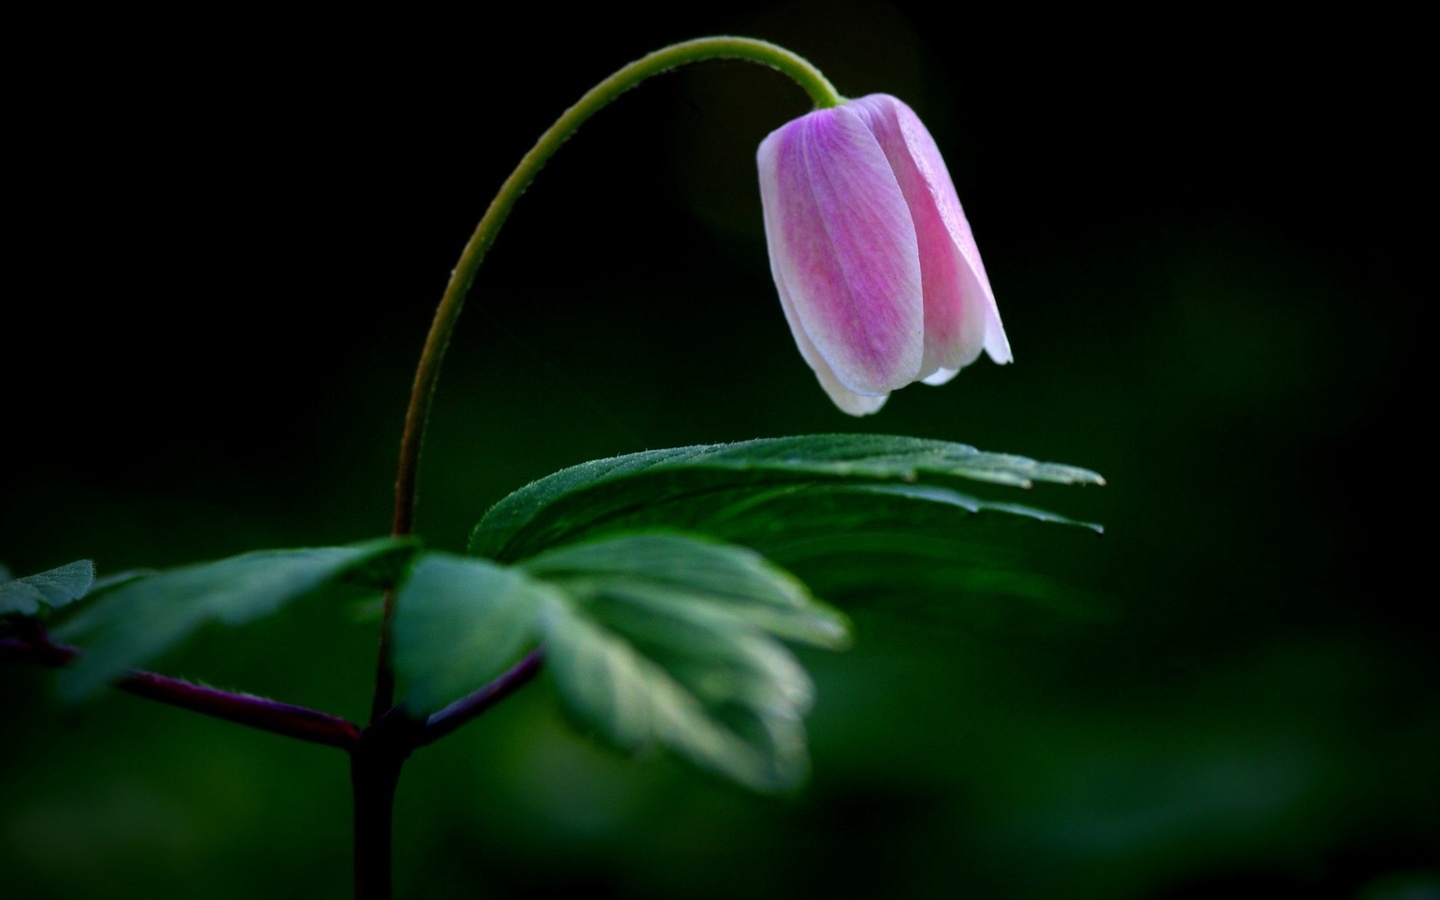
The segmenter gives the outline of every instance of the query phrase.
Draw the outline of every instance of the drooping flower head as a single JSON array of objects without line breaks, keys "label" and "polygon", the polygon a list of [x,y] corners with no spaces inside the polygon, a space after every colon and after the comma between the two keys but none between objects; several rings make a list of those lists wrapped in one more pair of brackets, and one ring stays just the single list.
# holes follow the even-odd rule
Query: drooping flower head
[{"label": "drooping flower head", "polygon": [[772,271],[785,315],[801,353],[832,400],[844,412],[859,416],[879,410],[890,392],[915,381],[941,385],[985,351],[997,364],[1011,361],[1011,353],[983,265],[951,178],[933,139],[910,107],[892,96],[875,94],[811,113],[782,126],[762,141],[757,157],[766,232]]}]

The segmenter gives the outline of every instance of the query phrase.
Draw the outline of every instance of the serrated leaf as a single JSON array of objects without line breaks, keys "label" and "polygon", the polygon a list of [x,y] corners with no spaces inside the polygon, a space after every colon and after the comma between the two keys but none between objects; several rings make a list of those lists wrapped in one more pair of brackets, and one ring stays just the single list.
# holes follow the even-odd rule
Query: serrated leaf
[{"label": "serrated leaf", "polygon": [[424,716],[479,688],[498,675],[539,639],[539,605],[556,590],[527,576],[523,571],[482,560],[429,552],[421,556],[397,594],[393,625],[395,672],[409,687],[402,705],[413,714]]},{"label": "serrated leaf", "polygon": [[989,501],[945,487],[931,485],[883,484],[875,485],[817,485],[793,486],[754,493],[740,501],[726,501],[712,508],[698,507],[698,517],[691,527],[725,540],[748,545],[785,566],[798,559],[839,550],[862,553],[870,543],[889,546],[940,542],[957,547],[974,542],[982,525],[993,525],[995,512],[1004,518],[1057,523],[1102,533],[1101,527],[1018,504]]},{"label": "serrated leaf", "polygon": [[506,561],[522,559],[565,541],[654,521],[696,528],[696,508],[712,515],[728,504],[742,503],[757,494],[798,485],[865,484],[972,481],[1026,487],[1037,481],[1073,484],[1103,484],[1100,476],[1087,470],[1005,454],[985,453],[965,444],[881,435],[815,435],[651,451],[581,464],[539,480],[497,502],[476,527],[470,542],[471,553]]},{"label": "serrated leaf", "polygon": [[363,570],[371,580],[373,566],[383,565],[396,572],[414,554],[414,542],[386,538],[348,546],[259,551],[225,559],[134,577],[119,583],[55,632],[59,638],[79,644],[86,652],[60,674],[59,690],[69,700],[81,699],[130,669],[144,664],[210,622],[237,625],[273,613],[277,609]]},{"label": "serrated leaf", "polygon": [[935,485],[839,485],[777,489],[717,512],[701,530],[752,547],[802,579],[817,594],[852,609],[872,604],[901,617],[918,610],[924,619],[966,624],[994,615],[994,605],[975,602],[987,598],[1005,598],[1068,616],[1097,614],[1100,600],[1082,589],[1061,584],[1036,572],[1035,557],[1044,551],[1031,534],[1019,532],[1026,521],[1056,523],[1099,535],[1102,528],[1025,506],[994,502]]},{"label": "serrated leaf", "polygon": [[563,588],[570,597],[583,600],[607,594],[640,607],[663,610],[672,616],[716,617],[757,628],[781,638],[837,649],[849,644],[848,623],[842,614],[816,601],[802,582],[750,549],[675,533],[654,532],[622,535],[604,540],[568,545],[529,559],[522,568]]},{"label": "serrated leaf", "polygon": [[678,505],[655,504],[615,515],[606,521],[603,531],[653,527],[662,524],[750,547],[773,559],[775,553],[804,545],[823,552],[827,544],[841,541],[854,548],[853,535],[958,539],[974,535],[978,518],[990,513],[1076,527],[1102,534],[1102,527],[1023,505],[990,501],[943,486],[908,484],[830,484],[801,483],[769,488],[711,492]]},{"label": "serrated leaf", "polygon": [[434,552],[420,557],[398,594],[393,633],[397,674],[411,686],[404,705],[417,715],[432,712],[481,687],[539,642],[568,711],[582,724],[623,749],[667,748],[705,769],[761,791],[794,786],[806,773],[803,715],[812,701],[812,684],[780,637],[826,647],[843,646],[849,638],[845,617],[815,601],[796,578],[748,549],[672,532],[646,532],[571,544],[512,567]]},{"label": "serrated leaf", "polygon": [[521,568],[562,590],[562,600],[546,605],[545,629],[547,658],[571,714],[623,749],[635,751],[664,745],[700,767],[764,792],[795,786],[807,773],[803,718],[814,698],[810,679],[778,637],[830,647],[841,647],[849,640],[845,618],[814,600],[798,580],[751,550],[678,533],[656,532],[620,535],[562,547],[528,560]]},{"label": "serrated leaf", "polygon": [[86,596],[94,582],[94,563],[89,560],[78,560],[37,574],[0,582],[0,615],[34,616],[43,611],[59,608]]},{"label": "serrated leaf", "polygon": [[588,603],[552,603],[546,622],[548,664],[570,713],[624,750],[639,751],[664,745],[700,767],[760,791],[781,790],[798,784],[808,774],[803,719],[814,693],[807,675],[782,644],[756,630],[663,615],[657,611],[600,597]]}]

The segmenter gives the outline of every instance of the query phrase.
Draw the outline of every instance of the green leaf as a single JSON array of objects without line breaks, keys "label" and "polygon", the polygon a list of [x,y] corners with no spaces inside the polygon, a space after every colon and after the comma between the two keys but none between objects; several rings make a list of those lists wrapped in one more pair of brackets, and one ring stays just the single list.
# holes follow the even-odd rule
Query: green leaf
[{"label": "green leaf", "polygon": [[541,602],[555,594],[555,590],[526,576],[524,572],[486,561],[438,553],[423,554],[397,594],[393,624],[394,660],[397,676],[410,685],[402,705],[413,714],[426,715],[486,684],[518,659],[540,636],[538,620]]},{"label": "green leaf", "polygon": [[287,604],[356,575],[362,583],[374,583],[377,565],[397,574],[414,552],[414,542],[387,538],[341,547],[257,551],[230,558],[121,580],[55,633],[59,638],[79,644],[86,652],[60,674],[59,686],[62,696],[73,701],[84,697],[130,669],[148,662],[207,623],[241,624],[269,614]]},{"label": "green leaf", "polygon": [[547,660],[571,713],[622,749],[637,751],[665,745],[698,766],[760,791],[792,788],[809,773],[803,719],[813,700],[813,685],[779,637],[837,649],[849,640],[846,619],[815,601],[801,583],[751,550],[672,533],[629,534],[561,548],[530,560],[522,568],[564,590],[565,602],[549,605],[546,626]]},{"label": "green leaf", "polygon": [[125,583],[144,577],[156,574],[157,570],[151,569],[134,569],[112,574],[96,579],[90,591],[89,596],[95,596],[113,589]]},{"label": "green leaf", "polygon": [[572,716],[625,751],[667,747],[699,766],[760,791],[794,786],[807,772],[803,720],[813,695],[811,683],[781,638],[827,647],[845,646],[849,635],[845,618],[814,600],[798,580],[749,549],[674,533],[649,532],[568,545],[512,567],[436,553],[422,555],[398,595],[394,627],[396,673],[411,686],[404,705],[415,713],[431,712],[483,686],[538,642],[544,644],[548,668]]},{"label": "green leaf", "polygon": [[[946,488],[963,480],[1027,488],[1037,481],[1071,484],[1101,484],[1104,479],[1087,470],[1003,454],[987,453],[957,443],[877,435],[814,435],[652,451],[590,462],[566,469],[528,485],[497,503],[474,529],[470,544],[471,553],[511,562],[579,537],[661,523],[739,540],[739,536],[710,531],[711,524],[731,510],[780,489],[826,485],[932,484]],[[1049,515],[1017,506],[986,503],[985,510],[1038,517]],[[798,523],[771,521],[773,528],[805,525],[803,514]],[[803,513],[804,498],[790,512]]]},{"label": "green leaf", "polygon": [[772,488],[714,492],[677,507],[647,507],[618,515],[607,521],[607,528],[649,527],[658,516],[680,528],[701,532],[756,549],[773,559],[778,553],[794,559],[796,552],[816,553],[841,544],[853,549],[857,546],[856,535],[896,538],[944,538],[956,543],[961,535],[974,530],[977,515],[992,513],[1083,528],[1100,534],[1101,527],[1018,504],[993,502],[943,486],[908,484],[828,484],[805,483]]},{"label": "green leaf", "polygon": [[1104,604],[1088,591],[1050,579],[1036,571],[1036,558],[1074,545],[1037,541],[1033,531],[1023,529],[1026,521],[1056,523],[1098,535],[1102,528],[1025,506],[989,501],[943,487],[911,484],[843,485],[789,487],[759,494],[710,517],[700,529],[722,538],[751,546],[802,579],[816,594],[853,610],[873,604],[892,615],[919,621],[975,626],[1003,614],[1024,615],[1024,609],[982,601],[1002,598],[1066,617],[1093,618]]},{"label": "green leaf", "polygon": [[[94,563],[89,560],[79,560],[43,572],[17,579],[0,581],[0,615],[16,615],[31,616],[66,605],[87,595],[94,582]],[[8,570],[3,573],[8,577]]]},{"label": "green leaf", "polygon": [[726,623],[758,628],[777,637],[834,649],[848,645],[848,623],[843,615],[815,601],[803,583],[759,554],[745,548],[674,533],[658,532],[622,535],[607,540],[569,545],[537,556],[523,564],[524,569],[563,588],[570,597],[584,601],[604,594],[643,608],[664,610],[668,615],[723,619]]},{"label": "green leaf", "polygon": [[721,627],[599,599],[586,605],[554,604],[547,619],[547,661],[571,714],[622,749],[638,751],[658,746],[669,747],[700,767],[761,791],[784,789],[799,783],[808,774],[802,718],[811,703],[812,688],[808,677],[782,645],[756,631]]}]

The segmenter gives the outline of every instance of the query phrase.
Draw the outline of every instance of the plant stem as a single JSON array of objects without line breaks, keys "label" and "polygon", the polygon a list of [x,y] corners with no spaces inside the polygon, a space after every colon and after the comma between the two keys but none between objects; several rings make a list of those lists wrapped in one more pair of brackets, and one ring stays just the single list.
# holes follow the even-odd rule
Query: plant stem
[{"label": "plant stem", "polygon": [[[416,372],[402,433],[391,534],[399,538],[413,533],[419,457],[440,368],[463,304],[482,262],[513,206],[552,155],[592,115],[647,78],[693,62],[731,58],[758,62],[779,70],[805,90],[818,108],[839,105],[844,99],[815,67],[801,57],[777,45],[748,38],[723,36],[703,38],[672,45],[626,65],[590,90],[542,135],[499,189],[465,247],[443,295],[428,334]],[[359,900],[390,900],[392,815],[394,793],[404,761],[413,748],[449,734],[530,680],[544,662],[540,650],[529,655],[500,679],[430,717],[424,724],[409,720],[393,707],[395,675],[390,661],[395,590],[386,593],[369,726],[352,752],[352,784],[355,808],[355,890]]]},{"label": "plant stem", "polygon": [[461,727],[516,691],[535,677],[544,663],[543,652],[537,649],[530,653],[508,671],[489,684],[428,717],[423,731],[417,741],[418,745],[428,745]]},{"label": "plant stem", "polygon": [[[136,670],[130,672],[113,682],[113,687],[131,694],[235,723],[308,742],[349,750],[360,744],[361,730],[345,719],[303,707],[245,694],[234,693],[150,672]],[[0,659],[58,668],[70,663],[82,653],[77,648],[43,641],[4,639],[0,641]]]},{"label": "plant stem", "polygon": [[[468,292],[482,262],[513,206],[548,160],[581,125],[602,108],[650,77],[690,63],[718,59],[742,59],[770,66],[792,79],[807,92],[817,107],[837,106],[844,99],[818,70],[805,59],[775,44],[743,37],[715,36],[674,44],[628,64],[592,88],[542,135],[499,189],[463,251],[440,302],[419,361],[403,428],[397,474],[392,533],[399,537],[413,533],[419,455],[441,364]],[[394,675],[390,663],[391,625],[394,602],[394,591],[386,593],[372,707],[372,722],[387,711],[393,703]]]},{"label": "plant stem", "polygon": [[356,753],[352,758],[352,790],[354,801],[354,894],[356,900],[391,900],[392,827],[394,794],[404,760],[373,759]]},{"label": "plant stem", "polygon": [[394,795],[404,762],[414,747],[420,724],[395,711],[378,720],[365,730],[361,740],[351,753],[351,774],[354,809],[354,879],[356,900],[390,900]]}]

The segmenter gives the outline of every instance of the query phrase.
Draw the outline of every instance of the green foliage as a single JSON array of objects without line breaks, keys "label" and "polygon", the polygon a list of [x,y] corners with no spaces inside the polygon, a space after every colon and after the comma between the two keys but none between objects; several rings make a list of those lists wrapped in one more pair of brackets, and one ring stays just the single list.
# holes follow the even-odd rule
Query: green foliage
[{"label": "green foliage", "polygon": [[808,772],[802,719],[813,698],[811,681],[780,638],[826,647],[844,647],[849,637],[844,617],[814,601],[800,582],[751,550],[666,531],[622,535],[560,547],[512,568],[439,554],[423,556],[398,597],[395,622],[396,672],[411,684],[406,707],[426,712],[481,686],[533,642],[545,644],[547,663],[567,708],[579,722],[626,751],[666,746],[700,767],[761,791],[794,787]]},{"label": "green foliage", "polygon": [[540,635],[538,620],[544,601],[556,591],[516,570],[487,561],[436,552],[422,555],[397,593],[393,624],[394,662],[397,674],[410,684],[402,705],[413,714],[425,715],[482,686],[510,666]]},{"label": "green foliage", "polygon": [[847,623],[837,614],[813,600],[801,583],[751,550],[672,534],[633,534],[558,549],[527,562],[524,567],[563,587],[571,603],[555,611],[546,643],[552,670],[567,705],[582,721],[622,748],[637,750],[656,744],[669,746],[694,763],[758,790],[778,790],[796,786],[808,773],[803,717],[812,703],[813,687],[807,674],[777,637],[836,649],[848,643]]},{"label": "green foliage", "polygon": [[131,575],[112,581],[107,591],[95,595],[95,601],[55,632],[59,638],[79,644],[86,653],[63,671],[59,683],[61,695],[70,700],[83,698],[121,674],[152,659],[209,622],[237,625],[265,615],[341,580],[373,587],[390,583],[413,552],[413,543],[386,538],[343,547],[257,551],[218,561],[202,563],[148,575]]},{"label": "green foliage", "polygon": [[[938,484],[793,484],[748,493],[737,500],[723,494],[691,506],[688,527],[755,549],[803,579],[817,595],[851,604],[872,595],[893,610],[937,603],[953,609],[956,596],[972,597],[978,592],[1050,602],[1066,590],[1047,581],[1021,562],[1022,553],[1006,533],[1031,523],[1060,524],[1099,535],[1102,528],[1031,507],[982,499]],[[1035,542],[1025,543],[1026,552],[1034,552]]]},{"label": "green foliage", "polygon": [[497,503],[474,530],[472,550],[510,560],[565,540],[659,526],[681,529],[752,548],[802,578],[816,594],[849,603],[867,596],[958,611],[953,599],[980,592],[1072,607],[1063,589],[1015,565],[1013,548],[1004,547],[1005,531],[1027,522],[1055,523],[1100,533],[1101,527],[1024,505],[983,498],[960,489],[968,481],[1022,487],[1041,481],[1075,484],[1103,484],[1097,473],[944,442],[882,436],[820,435],[641,453],[583,464],[537,481]]},{"label": "green foliage", "polygon": [[756,628],[781,638],[838,650],[848,642],[848,623],[841,614],[818,603],[801,582],[757,553],[744,548],[667,532],[627,534],[612,539],[566,546],[526,561],[522,568],[561,586],[574,598],[610,596],[641,607],[674,610],[673,614],[725,619],[733,623]]},{"label": "green foliage", "polygon": [[[822,435],[640,453],[571,467],[519,490],[496,505],[474,530],[472,551],[484,558],[415,552],[414,543],[387,539],[343,547],[262,551],[158,573],[125,572],[91,588],[92,570],[80,563],[2,586],[15,612],[59,605],[89,593],[96,599],[56,633],[86,651],[60,678],[61,693],[74,700],[159,654],[207,623],[242,624],[340,581],[397,589],[393,636],[395,668],[407,689],[402,705],[414,716],[427,716],[493,681],[535,646],[544,646],[548,668],[569,712],[583,725],[627,752],[666,747],[700,767],[760,791],[784,790],[801,782],[808,771],[803,721],[814,696],[811,682],[784,641],[838,650],[849,643],[848,621],[821,602],[784,565],[814,565],[852,585],[880,576],[893,586],[941,571],[946,589],[994,580],[995,574],[965,558],[956,536],[979,519],[1051,522],[1100,529],[1029,507],[987,500],[956,489],[964,481],[1025,488],[1035,482],[1102,483],[1095,473],[940,441],[865,435]],[[929,565],[885,565],[896,558]]]},{"label": "green foliage", "polygon": [[[455,559],[433,569],[435,592],[407,589],[403,600],[428,609],[397,613],[397,646],[412,646],[396,662],[414,680],[416,704],[425,709],[483,683],[479,673],[496,673],[531,641],[544,642],[550,669],[572,714],[623,749],[667,745],[700,766],[764,791],[797,784],[807,769],[802,719],[812,696],[808,678],[778,638],[838,648],[849,634],[843,617],[815,601],[806,587],[778,565],[815,568],[828,589],[874,586],[905,590],[931,579],[942,590],[1001,587],[1020,592],[1046,589],[970,559],[974,544],[957,539],[979,519],[1052,522],[1101,531],[1095,526],[1018,504],[990,501],[956,489],[964,481],[1027,488],[1036,482],[1103,484],[1095,472],[939,441],[875,435],[815,435],[646,452],[584,463],[539,480],[497,502],[473,530],[470,552],[501,562],[521,562],[515,571]],[[466,598],[435,599],[451,587],[450,579],[472,582]]]},{"label": "green foliage", "polygon": [[91,589],[94,582],[94,566],[91,560],[78,560],[37,574],[10,580],[8,570],[0,566],[0,616],[16,614],[26,616],[34,616],[46,611],[64,606],[84,597]]},{"label": "green foliage", "polygon": [[865,545],[865,539],[885,539],[898,545],[955,536],[965,529],[973,529],[977,513],[997,513],[1038,521],[1082,527],[1100,533],[1100,527],[1022,505],[989,501],[939,485],[903,484],[805,484],[718,493],[698,500],[687,508],[685,526],[761,550],[768,555],[780,554],[790,559],[839,550],[852,552]]},{"label": "green foliage", "polygon": [[[1101,484],[1104,479],[1091,471],[1003,454],[986,453],[957,443],[878,435],[813,435],[643,452],[581,464],[545,477],[506,497],[489,510],[471,534],[470,552],[503,561],[514,561],[579,537],[660,524],[702,532],[753,545],[833,532],[838,519],[850,517],[844,506],[862,499],[894,521],[982,510],[1067,521],[1020,506],[983,502],[951,490],[888,490],[866,495],[808,490],[815,486],[867,486],[976,481],[1024,488],[1041,481],[1069,484]],[[765,516],[753,515],[754,508],[772,503]]]}]

